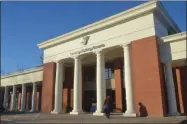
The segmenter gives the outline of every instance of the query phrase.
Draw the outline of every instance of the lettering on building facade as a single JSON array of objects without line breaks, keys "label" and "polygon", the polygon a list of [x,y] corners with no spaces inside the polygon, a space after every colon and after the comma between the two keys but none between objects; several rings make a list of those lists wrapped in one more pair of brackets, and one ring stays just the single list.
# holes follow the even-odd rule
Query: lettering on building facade
[{"label": "lettering on building facade", "polygon": [[69,54],[72,55],[81,54],[89,51],[93,51],[95,49],[101,48],[106,46],[103,44],[100,45],[97,45],[96,47],[96,45],[91,47],[85,48],[78,51],[72,52]]}]

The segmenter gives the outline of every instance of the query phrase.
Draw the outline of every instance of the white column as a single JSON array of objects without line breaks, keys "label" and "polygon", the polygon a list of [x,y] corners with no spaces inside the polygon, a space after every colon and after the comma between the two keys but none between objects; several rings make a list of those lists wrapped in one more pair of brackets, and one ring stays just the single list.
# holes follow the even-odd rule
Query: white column
[{"label": "white column", "polygon": [[[103,99],[104,99],[106,98],[106,83],[105,70],[105,60],[104,53],[101,55],[103,55],[102,58],[102,73],[103,71],[102,79],[103,91],[102,89],[103,93]],[[104,100],[103,101],[103,105],[104,104]]]},{"label": "white column", "polygon": [[124,83],[126,95],[126,107],[127,109],[126,112],[122,115],[125,116],[135,117],[136,115],[134,108],[133,92],[132,82],[131,77],[131,68],[130,53],[130,44],[127,44],[123,46],[124,52],[124,69],[125,75],[124,80],[125,78]]},{"label": "white column", "polygon": [[32,103],[30,112],[35,112],[36,110],[36,96],[37,90],[37,86],[36,82],[33,82],[33,86],[32,97]]},{"label": "white column", "polygon": [[9,110],[8,109],[8,88],[9,87],[5,86],[4,99],[4,103],[5,111]]},{"label": "white column", "polygon": [[25,107],[26,97],[26,84],[22,84],[22,88],[21,101],[21,107],[20,111],[25,111]]},{"label": "white column", "polygon": [[95,115],[100,115],[98,116],[102,115],[101,116],[105,114],[103,113],[102,112],[103,105],[105,98],[103,97],[106,97],[106,85],[105,87],[106,83],[104,74],[105,68],[104,60],[104,56],[102,52],[103,51],[98,51],[96,52],[97,60],[96,75],[96,89],[97,87],[96,91],[97,95],[96,93],[97,97],[97,109],[95,113],[92,114]]},{"label": "white column", "polygon": [[168,108],[168,115],[177,115],[178,111],[177,110],[176,98],[175,91],[174,81],[173,81],[172,66],[171,61],[169,61],[165,64],[166,80],[166,86],[167,92]]},{"label": "white column", "polygon": [[74,60],[74,93],[73,98],[74,96],[73,103],[73,109],[71,113],[70,111],[70,114],[74,114],[77,115],[83,113],[82,108],[82,66],[80,57],[75,57]]},{"label": "white column", "polygon": [[54,106],[54,110],[50,113],[57,114],[62,113],[62,95],[63,81],[63,64],[59,62],[57,62],[56,65],[56,73],[55,88],[55,93]]},{"label": "white column", "polygon": [[11,107],[12,111],[15,111],[16,107],[16,87],[17,86],[13,85],[13,91],[12,98]]}]

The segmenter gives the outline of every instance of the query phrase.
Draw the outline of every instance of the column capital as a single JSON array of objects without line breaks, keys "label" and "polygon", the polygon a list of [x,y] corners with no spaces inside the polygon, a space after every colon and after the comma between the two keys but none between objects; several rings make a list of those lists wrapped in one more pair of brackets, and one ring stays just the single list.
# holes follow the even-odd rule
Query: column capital
[{"label": "column capital", "polygon": [[76,55],[74,56],[71,57],[75,60],[78,59],[80,59],[80,56],[78,55]]},{"label": "column capital", "polygon": [[172,65],[172,61],[170,60],[166,61],[163,63],[167,65]]},{"label": "column capital", "polygon": [[58,63],[63,63],[63,59],[57,59],[53,62]]},{"label": "column capital", "polygon": [[4,87],[8,89],[8,86],[4,86]]},{"label": "column capital", "polygon": [[56,66],[58,66],[60,64],[64,65],[62,64],[64,64],[63,61],[59,60],[61,61],[56,61]]},{"label": "column capital", "polygon": [[123,48],[124,48],[128,46],[133,42],[131,41],[127,41],[129,42],[126,42],[122,44],[119,45]]},{"label": "column capital", "polygon": [[36,85],[37,83],[37,81],[31,81],[33,82],[31,83]]},{"label": "column capital", "polygon": [[100,50],[94,50],[93,53],[98,56],[104,54],[104,52],[101,48]]},{"label": "column capital", "polygon": [[167,57],[163,58],[165,59],[161,59],[161,62],[166,65],[168,64],[172,64],[172,60]]},{"label": "column capital", "polygon": [[69,57],[75,60],[80,60],[84,58],[84,56],[82,55],[74,55]]}]

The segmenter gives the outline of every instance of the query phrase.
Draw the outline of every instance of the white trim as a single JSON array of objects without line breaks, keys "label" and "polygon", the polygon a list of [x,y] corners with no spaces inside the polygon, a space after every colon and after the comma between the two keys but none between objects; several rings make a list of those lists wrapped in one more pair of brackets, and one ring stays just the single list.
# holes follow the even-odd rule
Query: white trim
[{"label": "white trim", "polygon": [[43,70],[43,67],[36,67],[38,68],[34,68],[22,71],[23,72],[16,72],[9,75],[3,76],[1,76],[1,79],[7,78],[20,75],[26,74],[39,71]]},{"label": "white trim", "polygon": [[[91,46],[105,44],[109,42],[112,42],[112,40],[120,38],[123,38],[125,36],[140,32],[142,32],[144,30],[148,29],[155,28],[154,24],[153,26],[147,27],[143,29],[127,33],[121,35],[111,38],[103,40],[98,41],[100,42],[94,43],[87,45],[88,46],[93,47]],[[45,61],[45,59],[48,58],[63,54],[67,52],[71,52],[78,51],[86,47],[82,46],[81,47],[67,50],[62,52],[57,53],[53,55],[46,56],[42,57],[44,58],[44,63]],[[61,57],[60,59],[65,59],[69,57],[65,57],[63,58]],[[143,38],[138,38],[141,39]]]},{"label": "white trim", "polygon": [[163,37],[162,37],[160,41],[162,41],[159,43],[173,42],[178,41],[184,39],[186,39],[186,34],[187,32],[180,32],[182,33],[178,33],[176,34]]},{"label": "white trim", "polygon": [[62,43],[66,41],[82,35],[88,34],[90,32],[96,31],[96,30],[105,28],[116,24],[117,23],[134,18],[140,15],[142,15],[149,12],[153,12],[157,7],[157,5],[158,1],[151,1],[140,5],[128,10],[115,15],[105,19],[92,24],[86,26],[82,28],[75,30],[71,32],[57,37],[41,43],[37,46],[41,49],[45,49],[45,48],[53,46],[57,44]]}]

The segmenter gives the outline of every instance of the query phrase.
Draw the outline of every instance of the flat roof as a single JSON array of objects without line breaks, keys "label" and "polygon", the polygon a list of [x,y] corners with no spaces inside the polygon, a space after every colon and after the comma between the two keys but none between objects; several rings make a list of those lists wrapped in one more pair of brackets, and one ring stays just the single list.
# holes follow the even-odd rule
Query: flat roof
[{"label": "flat roof", "polygon": [[15,72],[8,75],[2,76],[1,75],[1,79],[11,77],[25,74],[34,72],[43,70],[43,66],[38,67],[34,68],[33,68],[21,71],[22,72]]}]

